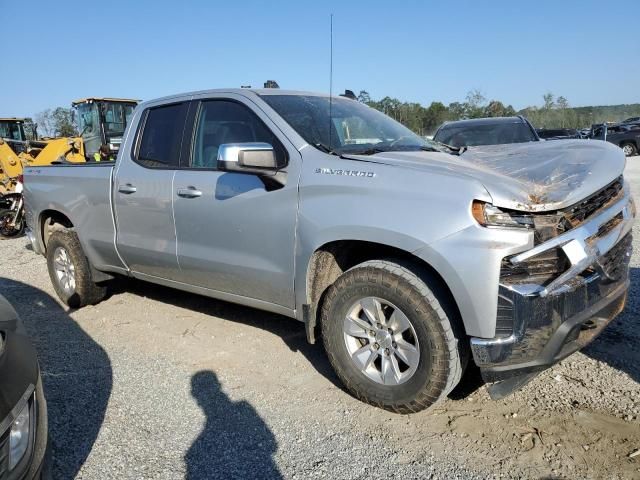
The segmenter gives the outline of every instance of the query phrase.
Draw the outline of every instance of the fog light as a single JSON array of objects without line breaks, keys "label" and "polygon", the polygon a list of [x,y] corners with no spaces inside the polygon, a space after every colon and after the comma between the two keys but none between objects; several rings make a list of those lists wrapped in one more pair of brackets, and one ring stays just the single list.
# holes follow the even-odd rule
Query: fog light
[{"label": "fog light", "polygon": [[29,404],[26,403],[11,426],[9,445],[9,469],[11,470],[16,467],[16,466],[25,454],[29,444],[29,439],[30,419]]}]

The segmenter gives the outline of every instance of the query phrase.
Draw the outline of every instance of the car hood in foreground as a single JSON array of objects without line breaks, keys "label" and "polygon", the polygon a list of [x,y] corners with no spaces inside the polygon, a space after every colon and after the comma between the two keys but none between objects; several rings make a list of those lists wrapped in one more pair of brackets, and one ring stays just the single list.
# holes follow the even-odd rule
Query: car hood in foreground
[{"label": "car hood in foreground", "polygon": [[354,159],[446,174],[466,176],[481,182],[491,196],[494,204],[501,207],[524,211],[546,211],[560,209],[577,203],[610,183],[624,173],[625,158],[621,149],[607,142],[584,140],[559,140],[552,142],[537,142],[518,144],[471,147],[460,156],[432,152],[385,152],[370,156],[348,156]]},{"label": "car hood in foreground", "polygon": [[6,418],[30,386],[35,386],[39,378],[39,370],[36,353],[26,333],[24,328],[15,311],[7,301],[0,294],[0,331],[4,335],[3,347],[0,353],[0,424]]}]

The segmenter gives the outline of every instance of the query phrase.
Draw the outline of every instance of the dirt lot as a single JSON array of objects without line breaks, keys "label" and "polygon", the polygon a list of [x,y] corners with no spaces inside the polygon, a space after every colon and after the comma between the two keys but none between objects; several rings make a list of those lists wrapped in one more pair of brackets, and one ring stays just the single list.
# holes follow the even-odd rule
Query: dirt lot
[{"label": "dirt lot", "polygon": [[[498,402],[491,401],[473,372],[451,398],[429,411],[409,416],[392,414],[360,403],[342,390],[320,347],[306,345],[303,325],[283,317],[134,281],[121,282],[109,299],[99,305],[75,311],[65,310],[54,298],[43,257],[34,255],[23,238],[1,242],[0,291],[18,308],[39,350],[49,408],[55,478],[385,478],[640,478],[640,456],[629,457],[640,448],[640,244],[632,260],[632,288],[626,310],[586,351],[572,356],[540,376],[515,395]],[[640,201],[640,157],[630,158],[627,174]],[[640,240],[640,223],[634,231]]]}]

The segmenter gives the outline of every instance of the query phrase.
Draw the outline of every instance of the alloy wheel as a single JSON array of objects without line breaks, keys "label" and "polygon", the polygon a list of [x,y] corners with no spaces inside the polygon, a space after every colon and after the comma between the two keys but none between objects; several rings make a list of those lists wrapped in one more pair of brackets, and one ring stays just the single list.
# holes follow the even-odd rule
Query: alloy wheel
[{"label": "alloy wheel", "polygon": [[344,341],[349,355],[357,368],[368,378],[378,383],[391,386],[401,384],[409,380],[416,372],[420,359],[420,353],[417,335],[409,318],[397,307],[390,302],[378,297],[366,297],[356,302],[348,311],[343,324]]}]

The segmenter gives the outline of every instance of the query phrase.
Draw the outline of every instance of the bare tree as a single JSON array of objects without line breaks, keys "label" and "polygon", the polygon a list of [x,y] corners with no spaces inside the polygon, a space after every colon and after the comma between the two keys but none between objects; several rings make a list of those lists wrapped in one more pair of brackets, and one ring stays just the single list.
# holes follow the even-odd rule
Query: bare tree
[{"label": "bare tree", "polygon": [[63,107],[58,107],[54,109],[47,109],[39,113],[35,116],[39,131],[40,134],[46,137],[67,137],[76,135],[76,131],[71,118],[71,110]]},{"label": "bare tree", "polygon": [[543,104],[543,109],[547,110],[551,110],[555,106],[554,99],[554,94],[550,92],[547,92],[547,93],[543,95],[544,105]]}]

